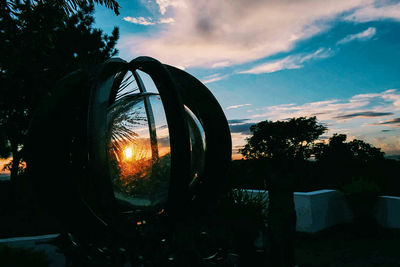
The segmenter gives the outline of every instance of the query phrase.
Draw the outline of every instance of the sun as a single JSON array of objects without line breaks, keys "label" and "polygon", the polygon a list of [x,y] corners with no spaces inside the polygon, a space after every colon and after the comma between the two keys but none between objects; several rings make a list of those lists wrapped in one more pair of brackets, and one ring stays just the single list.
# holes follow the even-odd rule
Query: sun
[{"label": "sun", "polygon": [[126,160],[131,160],[133,156],[133,149],[130,147],[128,147],[124,149],[123,153]]}]

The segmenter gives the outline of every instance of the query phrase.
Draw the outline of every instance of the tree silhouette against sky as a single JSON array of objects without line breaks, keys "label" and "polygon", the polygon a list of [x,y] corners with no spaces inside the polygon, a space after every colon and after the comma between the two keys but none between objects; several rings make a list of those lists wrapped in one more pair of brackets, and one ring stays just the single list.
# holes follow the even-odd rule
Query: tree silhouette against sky
[{"label": "tree silhouette against sky", "polygon": [[40,99],[49,93],[59,79],[71,72],[81,68],[88,68],[104,61],[118,53],[115,46],[119,36],[118,28],[114,28],[111,36],[104,35],[101,30],[93,28],[94,19],[93,15],[94,5],[80,4],[81,9],[72,14],[66,14],[63,3],[59,1],[35,1],[33,5],[30,0],[19,3],[17,1],[7,1],[12,4],[12,11],[3,1],[0,7],[0,46],[3,50],[0,54],[0,130],[1,134],[0,149],[3,158],[12,155],[13,159],[11,166],[11,183],[17,175],[19,164],[23,156],[23,146],[30,119]]},{"label": "tree silhouette against sky", "polygon": [[[63,9],[66,14],[69,14],[77,11],[82,8],[83,8],[87,5],[92,5],[95,3],[100,5],[104,5],[104,6],[113,10],[116,15],[119,15],[119,9],[120,7],[117,1],[113,0],[85,0],[87,1],[81,0],[52,0],[57,4]],[[12,0],[8,0],[10,1],[5,1],[4,5],[5,5],[7,9],[13,13],[15,12],[19,13],[15,10],[18,10],[18,6],[20,1]],[[24,2],[27,4],[37,4],[42,1],[32,0],[26,0],[22,2]]]},{"label": "tree silhouette against sky", "polygon": [[301,117],[297,118],[293,118],[285,121],[277,121],[275,122],[266,120],[249,127],[252,134],[251,138],[247,138],[247,144],[240,151],[246,159],[282,158],[293,159],[308,159],[312,153],[312,145],[315,140],[327,130],[325,126],[317,122],[316,117]]}]

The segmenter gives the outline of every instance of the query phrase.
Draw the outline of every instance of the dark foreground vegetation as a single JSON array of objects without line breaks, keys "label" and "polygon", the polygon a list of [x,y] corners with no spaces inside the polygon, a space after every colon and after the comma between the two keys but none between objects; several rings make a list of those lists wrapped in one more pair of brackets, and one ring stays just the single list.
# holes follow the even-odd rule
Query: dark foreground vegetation
[{"label": "dark foreground vegetation", "polygon": [[49,266],[49,260],[46,255],[44,251],[35,251],[32,249],[16,247],[11,247],[6,245],[0,244],[0,262],[1,266],[23,266],[42,267]]},{"label": "dark foreground vegetation", "polygon": [[290,180],[293,191],[306,192],[321,189],[342,189],[351,183],[372,185],[370,189],[377,194],[400,196],[400,179],[398,175],[400,171],[400,161],[395,159],[388,159],[380,149],[361,140],[347,140],[347,136],[343,134],[335,134],[326,141],[318,139],[327,129],[324,125],[318,122],[315,117],[301,117],[283,121],[263,121],[251,127],[252,136],[247,139],[247,144],[240,151],[247,160],[237,160],[233,161],[230,175],[233,187],[255,189],[264,189],[268,187],[268,178],[276,169],[276,164],[281,165],[281,171],[291,171]]},{"label": "dark foreground vegetation", "polygon": [[295,244],[295,253],[298,266],[335,266],[339,267],[372,266],[400,266],[400,257],[398,251],[400,244],[400,234],[399,230],[391,229],[370,229],[369,232],[360,232],[355,224],[344,224],[335,226],[331,228],[315,234],[297,233]]},{"label": "dark foreground vegetation", "polygon": [[[266,205],[260,198],[252,200],[242,192],[232,193],[214,210],[206,216],[181,221],[174,229],[166,229],[164,225],[156,220],[149,219],[146,224],[135,226],[139,234],[131,245],[135,247],[135,255],[120,254],[121,259],[133,258],[136,263],[146,266],[272,266],[269,260],[271,252],[269,240],[270,230],[265,223],[267,215],[260,210]],[[310,234],[297,232],[294,239],[294,251],[297,266],[398,266],[400,262],[398,251],[400,244],[400,234],[399,230],[384,229],[371,225],[361,230],[358,224],[342,224],[315,234]],[[58,249],[67,257],[67,261],[74,266],[81,264],[85,266],[103,266],[108,263],[106,256],[100,254],[97,249],[89,247],[75,247],[70,243],[58,242]],[[18,248],[9,247],[2,245],[0,249],[0,265],[5,267],[9,263],[21,263],[21,266],[48,266],[49,259],[41,252]],[[14,236],[37,234],[54,233],[60,231],[54,227],[57,222],[48,217],[35,225],[40,224],[42,228],[32,230],[39,217],[33,218],[26,215],[17,225],[8,225]],[[5,221],[3,216],[0,221]]]},{"label": "dark foreground vegetation", "polygon": [[[400,196],[400,161],[386,159],[380,149],[359,140],[347,141],[345,135],[335,134],[326,142],[320,142],[319,137],[328,129],[313,117],[309,118],[300,117],[278,122],[264,121],[251,127],[252,136],[241,151],[246,160],[234,161],[230,172],[231,188],[243,188],[266,189],[270,190],[269,209],[265,208],[267,204],[261,197],[252,198],[242,191],[228,190],[208,213],[185,218],[170,229],[155,217],[139,222],[129,221],[134,238],[125,244],[131,253],[125,253],[121,249],[121,257],[144,266],[285,266],[282,262],[304,266],[395,266],[400,264],[394,250],[399,247],[399,232],[381,229],[372,223],[360,227],[360,221],[355,224],[336,227],[316,235],[296,234],[293,198],[293,191],[307,191],[330,188],[343,190],[347,195],[366,196],[375,196],[379,194]],[[111,57],[117,53],[115,46],[118,36],[118,29],[114,29],[111,36],[104,35],[101,30],[93,28],[93,6],[80,1],[79,10],[75,13],[61,1],[2,1],[0,8],[0,46],[4,52],[0,53],[0,156],[14,159],[6,166],[11,172],[11,181],[0,181],[0,238],[63,232],[64,227],[61,222],[50,216],[38,203],[32,180],[24,168],[24,144],[30,119],[43,96],[52,93],[53,86],[60,78],[79,68],[88,68]],[[88,245],[71,249],[71,243],[62,243],[57,244],[69,260],[76,265],[105,265],[108,258],[97,254],[99,250]],[[12,249],[2,246],[0,250],[0,265],[8,264],[10,258],[32,259],[29,265],[34,266],[34,261],[46,265],[41,256],[37,257],[27,250]],[[42,170],[46,171],[46,161],[44,157]],[[118,6],[114,4],[113,8],[117,14]],[[115,1],[94,1],[102,3]],[[128,240],[131,233],[125,233]],[[78,1],[64,1],[74,3]]]},{"label": "dark foreground vegetation", "polygon": [[[323,189],[340,189],[347,184],[351,183],[358,180],[365,180],[372,181],[377,192],[381,195],[385,195],[400,196],[400,179],[398,175],[400,172],[400,161],[391,159],[384,159],[379,161],[354,164],[344,160],[341,162],[333,163],[314,161],[303,161],[298,163],[295,170],[296,174],[294,178],[294,192],[306,192]],[[265,180],[273,165],[270,160],[237,160],[233,161],[230,173],[232,180],[232,186],[236,188],[258,189],[263,190],[266,188]]]}]

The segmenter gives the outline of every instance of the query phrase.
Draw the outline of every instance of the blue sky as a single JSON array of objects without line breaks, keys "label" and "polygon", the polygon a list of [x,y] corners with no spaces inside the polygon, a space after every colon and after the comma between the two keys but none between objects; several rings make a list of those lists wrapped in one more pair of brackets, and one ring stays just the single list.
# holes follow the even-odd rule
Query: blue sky
[{"label": "blue sky", "polygon": [[129,60],[142,55],[152,56],[162,62],[182,68],[204,82],[217,98],[231,123],[232,138],[235,153],[249,133],[248,128],[251,124],[264,120],[277,120],[301,116],[315,116],[329,128],[325,138],[335,133],[346,133],[350,139],[361,139],[382,148],[387,154],[400,154],[400,1],[373,1],[369,0],[351,1],[313,1],[309,0],[285,1],[245,0],[232,1],[146,0],[120,0],[121,9],[119,17],[103,7],[96,7],[96,26],[109,34],[114,26],[119,26],[121,36],[117,47],[120,51],[119,57]]}]

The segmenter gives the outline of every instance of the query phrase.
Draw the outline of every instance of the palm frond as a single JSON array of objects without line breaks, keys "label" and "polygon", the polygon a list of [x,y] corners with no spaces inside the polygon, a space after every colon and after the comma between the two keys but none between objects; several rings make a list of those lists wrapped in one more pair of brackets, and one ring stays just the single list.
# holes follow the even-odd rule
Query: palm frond
[{"label": "palm frond", "polygon": [[132,109],[138,102],[143,100],[143,96],[137,95],[128,95],[114,102],[109,108],[108,117],[108,129],[110,144],[110,149],[114,154],[118,154],[129,144],[136,143],[136,139],[139,135],[132,130],[138,125],[147,125],[147,117],[142,115],[141,109],[136,110]]},{"label": "palm frond", "polygon": [[[79,9],[87,5],[88,4],[94,4],[94,3],[105,6],[107,8],[112,9],[115,14],[119,16],[119,10],[120,6],[116,0],[58,0],[58,4],[63,8],[66,14],[74,13],[75,12]],[[1,0],[0,5],[5,5],[8,10],[12,13],[14,12],[17,6],[18,1],[12,0],[5,0],[7,1]],[[34,0],[30,0],[29,3],[34,4],[41,1]]]},{"label": "palm frond", "polygon": [[103,5],[108,8],[113,10],[116,15],[119,15],[119,9],[120,7],[117,1],[115,0],[89,0],[90,3],[92,3],[94,2],[98,4]]},{"label": "palm frond", "polygon": [[[118,100],[130,94],[131,94],[135,93],[139,91],[136,81],[131,72],[130,74],[125,75],[120,85],[116,94],[116,100]],[[129,87],[133,87],[134,88],[129,88]]]}]

